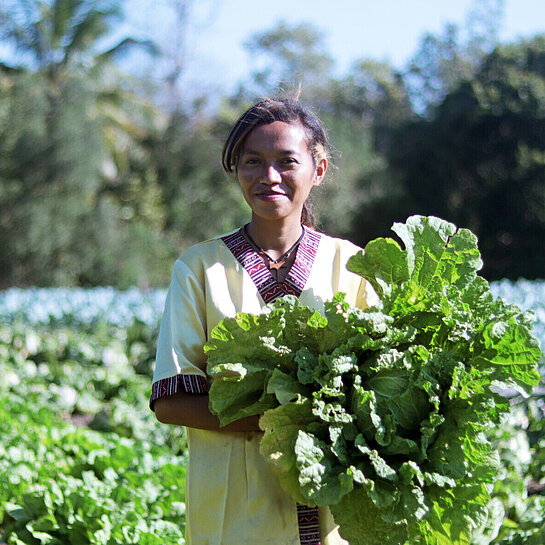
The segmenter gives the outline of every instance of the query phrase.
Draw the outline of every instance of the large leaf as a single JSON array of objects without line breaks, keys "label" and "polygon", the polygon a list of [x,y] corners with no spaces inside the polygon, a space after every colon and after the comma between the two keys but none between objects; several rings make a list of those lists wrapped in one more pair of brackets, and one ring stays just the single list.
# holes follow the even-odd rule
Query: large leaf
[{"label": "large leaf", "polygon": [[382,517],[382,512],[370,499],[365,489],[358,487],[342,498],[340,502],[330,507],[335,520],[340,526],[340,535],[352,545],[405,545],[408,538],[403,524],[386,523]]},{"label": "large leaf", "polygon": [[284,488],[300,503],[314,504],[302,491],[299,484],[299,472],[295,447],[300,429],[313,420],[310,400],[284,404],[274,409],[269,410],[264,413],[259,422],[260,428],[265,432],[260,444],[260,452],[278,471],[280,480]]},{"label": "large leaf", "polygon": [[471,232],[465,229],[456,230],[454,225],[441,219],[432,217],[412,216],[403,224],[396,223],[392,228],[405,244],[405,250],[401,250],[392,239],[378,239],[369,243],[364,251],[349,259],[348,268],[367,279],[378,292],[387,309],[396,313],[405,310],[407,304],[422,307],[430,293],[440,293],[443,287],[448,285],[465,286],[474,279],[482,264],[477,246],[477,239]]}]

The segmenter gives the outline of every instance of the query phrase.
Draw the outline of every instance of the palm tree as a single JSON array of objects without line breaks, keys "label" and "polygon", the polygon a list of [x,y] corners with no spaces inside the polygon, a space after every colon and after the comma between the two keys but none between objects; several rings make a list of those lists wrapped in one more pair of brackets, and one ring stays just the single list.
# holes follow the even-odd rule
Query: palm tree
[{"label": "palm tree", "polygon": [[[11,58],[0,63],[0,151],[0,235],[9,249],[0,259],[0,275],[8,285],[32,283],[49,284],[115,282],[116,256],[125,242],[120,235],[121,200],[125,217],[131,216],[127,208],[138,208],[136,186],[154,195],[148,187],[150,179],[144,169],[146,152],[144,143],[154,117],[154,110],[132,91],[130,82],[121,74],[114,61],[118,55],[137,45],[152,47],[129,37],[113,38],[114,23],[122,21],[120,2],[108,0],[13,0],[4,3],[0,9],[0,39],[11,47]],[[87,237],[89,244],[82,243],[82,237]],[[138,162],[138,172],[132,167]]]},{"label": "palm tree", "polygon": [[108,0],[55,0],[51,1],[37,0],[18,0],[6,3],[0,10],[0,36],[15,46],[16,51],[21,54],[20,64],[38,71],[47,71],[54,74],[66,68],[91,62],[95,64],[109,59],[118,51],[136,41],[130,38],[124,38],[113,46],[101,51],[97,47],[99,40],[110,35],[113,23],[120,20],[122,14],[119,2]]}]

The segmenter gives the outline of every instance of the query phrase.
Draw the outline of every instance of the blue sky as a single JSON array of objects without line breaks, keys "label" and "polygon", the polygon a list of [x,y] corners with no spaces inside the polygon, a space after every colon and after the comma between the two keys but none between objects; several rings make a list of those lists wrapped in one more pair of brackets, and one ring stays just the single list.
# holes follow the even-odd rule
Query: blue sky
[{"label": "blue sky", "polygon": [[[353,61],[364,58],[388,61],[400,69],[415,52],[424,32],[440,33],[449,21],[465,28],[472,8],[476,6],[476,0],[277,0],[265,2],[257,0],[194,0],[190,17],[191,23],[185,40],[188,65],[185,83],[193,86],[226,91],[232,89],[252,71],[253,61],[242,45],[254,33],[270,29],[281,19],[293,24],[309,22],[322,33],[326,51],[335,59],[338,74],[346,73]],[[500,37],[503,42],[545,31],[545,0],[504,0],[504,6]],[[134,27],[145,34],[149,33],[171,45],[179,35],[168,10],[163,7],[169,0],[126,0],[127,11]]]}]

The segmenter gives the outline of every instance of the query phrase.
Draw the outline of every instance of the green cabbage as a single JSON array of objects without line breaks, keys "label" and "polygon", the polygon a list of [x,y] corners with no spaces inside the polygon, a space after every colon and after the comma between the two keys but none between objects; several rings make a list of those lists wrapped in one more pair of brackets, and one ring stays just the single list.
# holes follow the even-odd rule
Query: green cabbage
[{"label": "green cabbage", "polygon": [[393,230],[404,242],[404,250],[393,239],[376,239],[349,261],[348,268],[370,281],[380,298],[380,304],[366,311],[349,306],[341,293],[325,305],[325,316],[302,305],[294,297],[286,297],[268,306],[260,316],[241,314],[224,320],[214,329],[205,349],[211,378],[210,407],[224,425],[247,415],[261,414],[261,453],[274,466],[285,489],[301,504],[329,506],[343,537],[353,545],[469,544],[471,531],[486,522],[491,486],[497,472],[498,458],[487,438],[488,431],[502,422],[510,410],[504,389],[514,389],[527,396],[541,379],[536,367],[542,355],[532,331],[532,315],[499,299],[494,301],[487,282],[476,274],[482,265],[474,234],[435,217],[412,216],[403,224],[394,224]]}]

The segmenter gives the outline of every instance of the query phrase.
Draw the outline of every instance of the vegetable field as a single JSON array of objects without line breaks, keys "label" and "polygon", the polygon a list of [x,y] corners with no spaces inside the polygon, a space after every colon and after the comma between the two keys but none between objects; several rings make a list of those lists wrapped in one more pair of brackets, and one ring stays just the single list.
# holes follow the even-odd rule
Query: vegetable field
[{"label": "vegetable field", "polygon": [[[1,295],[0,355],[0,543],[19,544],[154,544],[183,543],[185,513],[184,494],[186,458],[186,441],[182,430],[157,424],[148,405],[158,314],[164,298],[164,292],[157,292],[145,298],[142,293],[101,290],[11,290]],[[152,296],[161,302],[153,305]]]},{"label": "vegetable field", "polygon": [[[149,409],[148,402],[157,328],[165,292],[117,291],[107,288],[89,290],[39,289],[4,291],[0,296],[0,544],[183,544],[186,446],[183,430],[158,424]],[[537,545],[545,542],[543,515],[545,511],[545,392],[539,386],[529,398],[513,396],[510,418],[497,428],[493,441],[501,462],[487,517],[483,517],[471,543],[475,545]],[[504,281],[491,284],[493,294],[536,314],[535,333],[545,348],[545,281],[520,281],[515,283]]]}]

